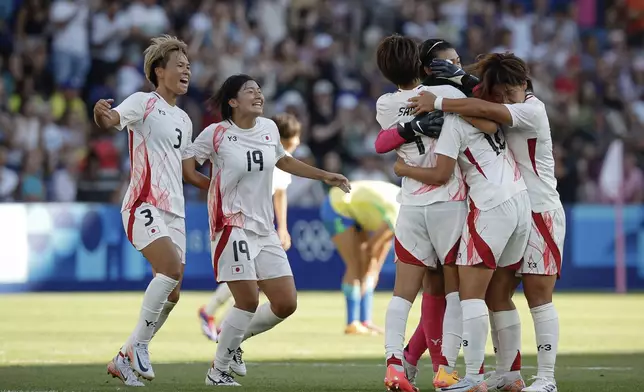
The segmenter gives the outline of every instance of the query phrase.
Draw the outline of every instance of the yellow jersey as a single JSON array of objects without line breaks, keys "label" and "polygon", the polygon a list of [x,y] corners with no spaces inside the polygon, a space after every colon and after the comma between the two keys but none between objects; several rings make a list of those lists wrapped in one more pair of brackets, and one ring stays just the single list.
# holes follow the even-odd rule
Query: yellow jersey
[{"label": "yellow jersey", "polygon": [[355,220],[365,231],[376,231],[384,222],[393,230],[399,211],[400,205],[397,201],[397,197],[400,192],[400,187],[387,182],[377,181],[357,181],[351,183],[351,192],[347,194],[338,188],[331,188],[329,195],[329,200],[332,207],[339,215]]}]

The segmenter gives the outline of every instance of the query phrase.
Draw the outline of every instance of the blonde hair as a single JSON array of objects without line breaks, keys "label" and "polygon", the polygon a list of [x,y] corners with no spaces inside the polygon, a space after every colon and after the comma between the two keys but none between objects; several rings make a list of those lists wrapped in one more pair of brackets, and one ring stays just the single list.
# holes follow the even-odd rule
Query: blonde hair
[{"label": "blonde hair", "polygon": [[168,35],[164,35],[150,39],[151,43],[149,47],[144,50],[144,72],[147,80],[148,80],[156,87],[158,87],[158,80],[155,72],[155,68],[160,67],[165,67],[170,58],[170,54],[176,51],[178,51],[187,56],[187,45],[176,37]]}]

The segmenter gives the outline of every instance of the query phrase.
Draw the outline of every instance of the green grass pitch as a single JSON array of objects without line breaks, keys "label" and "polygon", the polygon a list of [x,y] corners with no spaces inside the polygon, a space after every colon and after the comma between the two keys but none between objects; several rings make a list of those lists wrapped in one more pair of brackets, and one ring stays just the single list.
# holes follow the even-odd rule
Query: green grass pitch
[{"label": "green grass pitch", "polygon": [[[65,294],[43,293],[16,295],[0,295],[0,391],[123,391],[123,385],[106,374],[105,366],[134,326],[143,293],[114,293],[106,294],[84,293]],[[316,392],[329,391],[383,391],[384,363],[383,337],[344,336],[344,303],[340,293],[300,293],[298,310],[293,317],[266,334],[252,338],[243,345],[249,373],[245,378],[237,377],[244,391]],[[582,294],[562,294],[555,297],[561,321],[560,353],[556,370],[560,392],[615,391],[644,391],[644,295]],[[209,292],[186,292],[163,328],[149,348],[157,377],[147,388],[156,391],[204,391],[214,387],[204,386],[205,373],[217,347],[201,335],[196,314],[199,306],[207,300]],[[532,320],[522,295],[518,292],[516,299],[523,323],[523,376],[527,379],[534,374],[536,363]],[[421,391],[430,391],[432,373],[429,358],[423,357],[419,385]],[[375,321],[382,325],[390,293],[379,293],[375,301]],[[408,337],[418,321],[420,301],[416,301],[409,323]],[[487,357],[488,368],[493,364],[493,358]]]}]

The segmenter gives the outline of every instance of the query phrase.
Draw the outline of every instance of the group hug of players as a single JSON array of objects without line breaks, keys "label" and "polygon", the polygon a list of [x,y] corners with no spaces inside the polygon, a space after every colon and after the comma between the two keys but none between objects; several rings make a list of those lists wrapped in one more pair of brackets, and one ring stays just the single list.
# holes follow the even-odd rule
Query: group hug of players
[{"label": "group hug of players", "polygon": [[[286,115],[271,120],[263,117],[264,97],[257,82],[248,75],[232,75],[223,84],[214,98],[223,120],[204,129],[192,143],[192,122],[176,104],[177,97],[186,93],[191,79],[186,44],[171,36],[156,37],[145,52],[144,72],[156,91],[133,94],[113,109],[111,99],[99,100],[94,108],[94,120],[101,129],[128,130],[131,178],[122,206],[123,225],[129,239],[150,263],[155,274],[145,293],[137,326],[108,367],[108,373],[133,387],[155,377],[147,347],[178,301],[185,260],[185,213],[182,181],[207,191],[213,270],[221,288],[235,303],[219,326],[221,331],[214,331],[211,314],[201,311],[205,329],[219,336],[215,358],[206,375],[206,385],[239,386],[232,374],[246,375],[240,343],[274,327],[297,310],[296,289],[284,247],[290,242],[287,231],[274,229],[274,171],[323,181],[333,187],[320,213],[348,269],[342,282],[348,308],[347,333],[378,332],[371,322],[370,303],[382,262],[393,239],[397,259],[395,289],[386,313],[385,342],[387,365],[385,384],[389,390],[416,391],[417,361],[428,348],[435,369],[434,386],[446,391],[483,391],[494,389],[510,391],[555,392],[554,368],[558,341],[558,317],[551,297],[561,266],[565,219],[556,189],[549,124],[543,103],[531,94],[528,71],[524,61],[511,54],[491,54],[483,57],[473,68],[478,78],[462,70],[457,52],[447,41],[429,40],[418,47],[413,40],[396,35],[383,39],[378,49],[378,65],[384,76],[398,87],[398,91],[381,96],[377,103],[377,119],[382,127],[375,146],[380,153],[396,150],[399,157],[394,171],[403,178],[402,188],[379,182],[349,182],[344,176],[317,169],[290,156],[285,149],[295,149],[299,125]],[[511,298],[521,279],[534,321],[538,350],[538,374],[527,389],[520,373],[520,320]],[[421,323],[404,349],[405,330],[410,307],[420,288],[424,289]],[[484,351],[490,323],[497,361],[496,371],[484,378]],[[467,374],[461,379],[454,369],[462,345]],[[210,178],[195,169],[206,161],[211,163]],[[259,305],[259,289],[269,300]],[[284,220],[285,209],[279,209],[276,221]]]}]

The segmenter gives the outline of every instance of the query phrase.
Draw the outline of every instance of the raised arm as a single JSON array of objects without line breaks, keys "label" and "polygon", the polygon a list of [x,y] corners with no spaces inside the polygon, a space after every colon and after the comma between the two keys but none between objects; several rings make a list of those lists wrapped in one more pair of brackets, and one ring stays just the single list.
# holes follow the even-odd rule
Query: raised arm
[{"label": "raised arm", "polygon": [[120,116],[118,112],[111,108],[111,106],[114,101],[113,99],[100,99],[95,105],[93,110],[94,116],[94,121],[99,128],[104,129],[109,129],[117,126],[120,122]]},{"label": "raised arm", "polygon": [[286,172],[296,176],[322,181],[331,186],[336,186],[348,193],[350,189],[349,181],[343,175],[329,172],[316,168],[287,155],[283,155],[276,163],[276,167]]},{"label": "raised arm", "polygon": [[478,117],[490,120],[496,123],[504,125],[512,125],[513,120],[510,111],[506,105],[490,102],[476,98],[453,99],[438,97],[428,91],[423,91],[417,96],[410,99],[409,107],[415,108],[414,112],[430,112],[434,110],[440,110],[451,113],[456,113],[462,116],[471,117]]},{"label": "raised arm", "polygon": [[383,130],[379,133],[375,143],[375,148],[377,153],[386,153],[400,147],[402,144],[413,141],[419,135],[424,135],[431,138],[436,138],[440,135],[443,123],[443,112],[434,111],[430,113],[418,115],[410,121],[406,123],[400,123],[388,129]]}]

